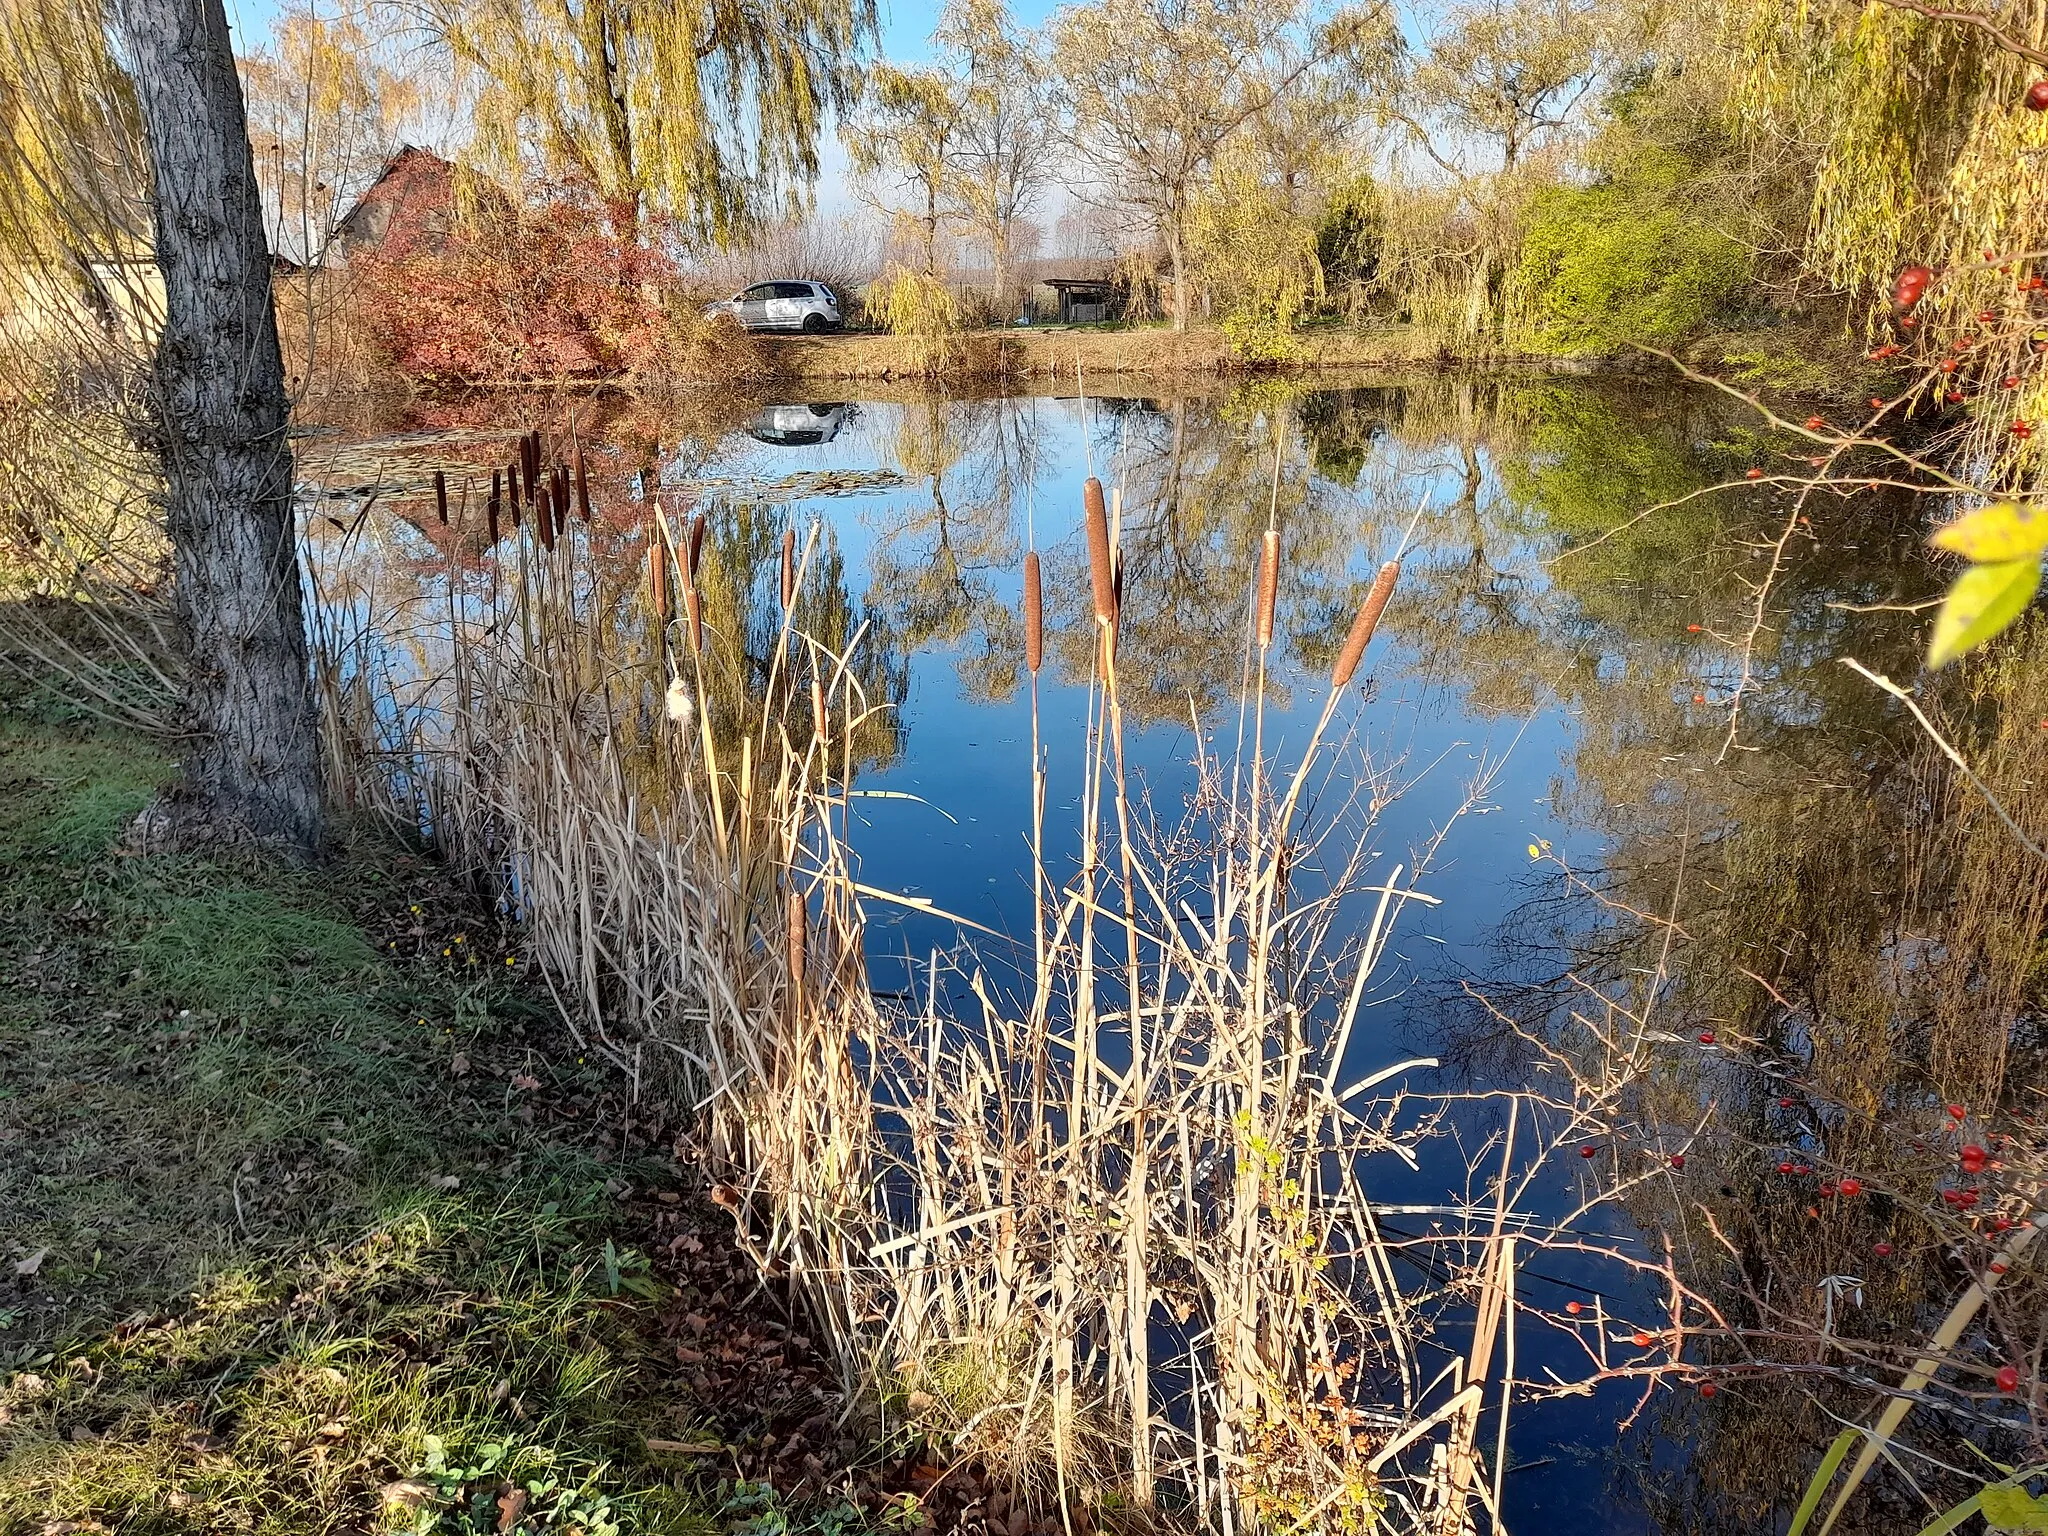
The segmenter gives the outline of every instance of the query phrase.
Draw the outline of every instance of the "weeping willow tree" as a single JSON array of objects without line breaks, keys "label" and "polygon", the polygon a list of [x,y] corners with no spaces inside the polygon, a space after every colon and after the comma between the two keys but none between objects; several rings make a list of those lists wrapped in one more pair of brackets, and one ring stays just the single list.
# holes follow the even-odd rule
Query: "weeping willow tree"
[{"label": "weeping willow tree", "polygon": [[429,27],[471,80],[476,150],[488,168],[511,178],[530,168],[583,187],[606,204],[622,236],[634,239],[648,214],[672,218],[697,237],[725,241],[771,216],[800,214],[819,168],[818,143],[828,114],[850,106],[858,85],[860,55],[877,28],[872,0],[429,0]]},{"label": "weeping willow tree", "polygon": [[[1894,275],[1907,263],[1966,270],[2003,264],[2011,253],[2035,250],[2048,229],[2048,114],[2025,110],[2026,92],[2048,57],[2036,50],[2048,21],[2048,6],[2037,0],[2000,0],[1974,9],[1989,25],[1967,25],[1890,4],[1827,0],[1752,0],[1743,14],[1738,109],[1753,138],[1811,157],[1814,170],[1808,257],[1820,275],[1838,286],[1873,296],[1889,291]],[[1979,308],[1990,283],[1954,283],[1937,289],[1928,308],[1957,318]]]}]

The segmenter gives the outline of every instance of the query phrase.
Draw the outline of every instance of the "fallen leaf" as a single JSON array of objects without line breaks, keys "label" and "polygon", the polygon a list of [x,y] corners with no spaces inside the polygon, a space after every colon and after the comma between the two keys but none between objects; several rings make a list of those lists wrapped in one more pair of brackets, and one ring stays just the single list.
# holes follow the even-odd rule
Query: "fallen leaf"
[{"label": "fallen leaf", "polygon": [[539,1079],[524,1073],[517,1073],[511,1079],[512,1086],[518,1089],[531,1091],[539,1088],[541,1084]]},{"label": "fallen leaf", "polygon": [[406,1478],[387,1483],[379,1489],[380,1502],[387,1506],[400,1506],[412,1510],[419,1510],[432,1496],[434,1491],[431,1484],[417,1478]]},{"label": "fallen leaf", "polygon": [[715,1442],[686,1442],[650,1437],[645,1442],[649,1452],[666,1452],[680,1454],[715,1454],[724,1450],[724,1446]]},{"label": "fallen leaf", "polygon": [[15,1263],[14,1272],[17,1277],[32,1277],[36,1275],[50,1250],[46,1245]]},{"label": "fallen leaf", "polygon": [[445,1175],[429,1175],[424,1181],[429,1188],[449,1192],[459,1189],[461,1181],[458,1176],[443,1174]]},{"label": "fallen leaf", "polygon": [[496,1502],[500,1512],[496,1529],[501,1533],[511,1532],[523,1517],[529,1497],[525,1490],[516,1487],[498,1496]]},{"label": "fallen leaf", "polygon": [[453,1055],[451,1063],[451,1075],[458,1077],[466,1076],[470,1071],[470,1062],[465,1053],[458,1052]]}]

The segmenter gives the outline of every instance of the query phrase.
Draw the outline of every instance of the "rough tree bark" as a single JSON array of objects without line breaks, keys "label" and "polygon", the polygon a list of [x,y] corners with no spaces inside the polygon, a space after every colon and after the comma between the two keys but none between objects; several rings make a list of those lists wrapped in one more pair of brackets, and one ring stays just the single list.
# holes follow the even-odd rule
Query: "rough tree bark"
[{"label": "rough tree bark", "polygon": [[183,779],[147,812],[137,833],[146,844],[177,846],[251,840],[304,855],[316,849],[321,825],[320,765],[294,531],[287,397],[271,288],[271,267],[240,86],[221,0],[109,0],[150,149],[157,256],[165,287],[165,323],[149,372],[154,440],[165,473],[178,609],[188,665]]}]

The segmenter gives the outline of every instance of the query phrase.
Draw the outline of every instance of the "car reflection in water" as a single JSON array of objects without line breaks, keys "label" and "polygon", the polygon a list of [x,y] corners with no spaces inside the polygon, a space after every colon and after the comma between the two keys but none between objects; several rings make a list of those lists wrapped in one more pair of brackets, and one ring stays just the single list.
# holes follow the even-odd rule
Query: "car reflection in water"
[{"label": "car reflection in water", "polygon": [[775,446],[809,446],[830,442],[838,433],[848,416],[848,407],[842,403],[771,405],[758,412],[747,424],[745,430],[758,441]]}]

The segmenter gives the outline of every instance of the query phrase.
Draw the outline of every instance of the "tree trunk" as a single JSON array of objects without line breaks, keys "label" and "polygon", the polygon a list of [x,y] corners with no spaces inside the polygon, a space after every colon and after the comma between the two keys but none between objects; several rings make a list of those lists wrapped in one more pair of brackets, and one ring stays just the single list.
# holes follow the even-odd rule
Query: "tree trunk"
[{"label": "tree trunk", "polygon": [[188,666],[183,782],[162,796],[138,830],[147,842],[175,846],[252,840],[310,854],[321,836],[320,764],[295,537],[283,367],[271,289],[271,267],[240,86],[221,0],[111,0],[150,150],[157,257],[165,288],[164,325],[149,373],[154,443],[167,481],[167,523],[174,550],[177,607]]},{"label": "tree trunk", "polygon": [[1008,328],[1015,317],[1009,296],[1009,243],[1005,227],[999,218],[992,224],[990,241],[996,294],[996,306],[999,324],[1003,328]]},{"label": "tree trunk", "polygon": [[1173,329],[1177,332],[1185,332],[1187,325],[1187,313],[1182,232],[1177,217],[1168,227],[1169,250],[1174,294],[1173,301]]}]

